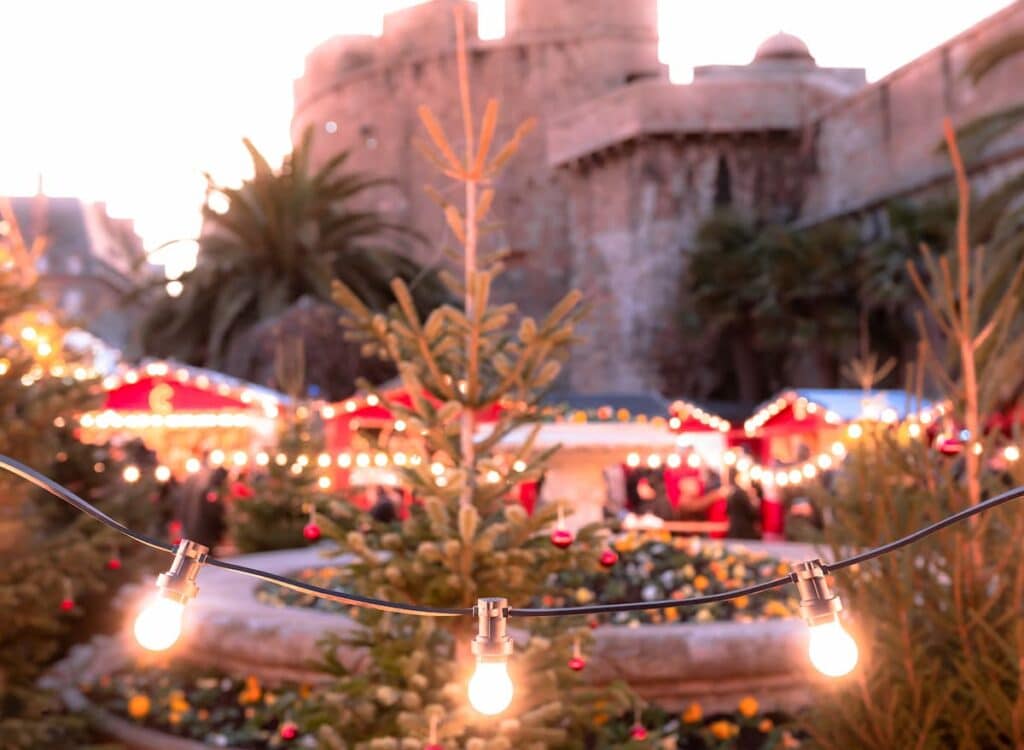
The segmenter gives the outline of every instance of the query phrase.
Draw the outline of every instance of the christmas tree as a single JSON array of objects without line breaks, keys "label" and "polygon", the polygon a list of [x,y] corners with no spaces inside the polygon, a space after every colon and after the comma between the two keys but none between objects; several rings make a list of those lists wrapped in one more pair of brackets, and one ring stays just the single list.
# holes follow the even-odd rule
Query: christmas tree
[{"label": "christmas tree", "polygon": [[[1024,600],[1024,562],[1014,552],[1024,530],[1024,512],[1014,503],[949,528],[903,551],[854,568],[837,582],[863,654],[861,665],[853,675],[822,691],[807,726],[818,746],[834,750],[856,747],[995,748],[1024,746],[1024,631],[1020,615]],[[924,251],[926,276],[909,269],[931,316],[922,322],[922,360],[950,407],[949,434],[937,436],[947,449],[940,452],[928,444],[928,424],[910,422],[897,429],[866,426],[864,438],[850,456],[831,497],[823,497],[833,517],[826,534],[840,557],[851,548],[866,548],[894,539],[1023,482],[1018,448],[1005,440],[1020,441],[1019,429],[1009,436],[997,429],[986,429],[986,415],[997,414],[1012,396],[1019,380],[1022,351],[1020,293],[1024,265],[1020,263],[1019,217],[1005,222],[984,251],[969,246],[968,223],[969,187],[950,124],[946,125],[947,141],[957,177],[960,210],[954,251],[943,257]],[[911,389],[920,392],[925,370]]]},{"label": "christmas tree", "polygon": [[[136,545],[123,544],[117,535],[76,512],[62,508],[52,497],[35,495],[31,486],[5,473],[0,478],[5,525],[2,537],[3,561],[0,572],[0,698],[0,737],[4,748],[78,747],[82,725],[72,718],[59,716],[60,707],[54,697],[33,686],[43,669],[73,642],[103,628],[113,629],[109,605],[103,602],[127,579],[128,572],[151,559]],[[130,482],[122,477],[129,462],[116,460],[108,449],[82,445],[71,434],[72,414],[89,406],[92,393],[89,366],[64,349],[65,328],[38,300],[36,266],[46,246],[43,238],[27,246],[8,202],[2,202],[0,212],[7,233],[0,235],[0,406],[0,451],[55,478],[113,515],[145,533],[155,533],[158,517],[154,503],[157,485],[153,477],[129,472]]]},{"label": "christmas tree", "polygon": [[[291,398],[291,404],[285,408],[276,447],[268,456],[265,469],[238,478],[228,486],[228,519],[230,539],[241,552],[254,552],[297,547],[319,540],[321,532],[316,519],[317,511],[325,509],[332,497],[329,476],[324,470],[332,463],[322,459],[323,438],[317,431],[313,409],[301,396],[304,389],[304,346],[300,339],[278,347],[275,359],[276,382]],[[342,507],[338,511],[354,517],[354,511]]]},{"label": "christmas tree", "polygon": [[[358,560],[346,568],[350,588],[375,596],[442,607],[471,607],[483,596],[502,596],[513,606],[526,606],[545,586],[551,574],[570,568],[597,570],[603,545],[596,525],[569,532],[556,505],[542,506],[531,516],[511,496],[519,483],[539,479],[550,452],[533,451],[540,401],[559,375],[580,311],[578,292],[566,296],[543,320],[519,319],[514,305],[491,305],[491,284],[501,271],[500,254],[483,252],[495,178],[529,132],[533,122],[522,123],[503,147],[494,149],[500,105],[487,101],[479,130],[475,126],[466,59],[464,18],[456,7],[458,82],[464,131],[461,157],[433,113],[422,107],[419,113],[431,142],[420,144],[423,153],[462,188],[465,201],[461,209],[432,191],[461,250],[463,274],[443,274],[453,294],[465,300],[462,309],[444,305],[422,319],[404,282],[392,282],[397,304],[386,314],[372,312],[348,287],[335,283],[335,299],[348,312],[346,323],[367,354],[375,354],[395,364],[411,403],[383,402],[406,427],[381,449],[402,451],[414,457],[400,471],[418,501],[398,526],[377,524],[370,534],[324,519],[325,532],[338,542],[339,551],[354,553]],[[575,643],[585,643],[585,623],[544,623],[549,632],[525,633],[510,667],[518,689],[507,719],[484,719],[466,704],[465,684],[473,665],[468,643],[474,634],[470,618],[436,620],[362,614],[370,657],[366,672],[350,673],[331,656],[333,643],[328,641],[328,666],[338,677],[313,709],[325,747],[555,748],[579,745],[591,723],[595,692],[585,687],[569,664]],[[603,701],[622,700],[619,694],[606,693]],[[524,630],[532,621],[511,624]],[[494,420],[479,424],[482,413]]]}]

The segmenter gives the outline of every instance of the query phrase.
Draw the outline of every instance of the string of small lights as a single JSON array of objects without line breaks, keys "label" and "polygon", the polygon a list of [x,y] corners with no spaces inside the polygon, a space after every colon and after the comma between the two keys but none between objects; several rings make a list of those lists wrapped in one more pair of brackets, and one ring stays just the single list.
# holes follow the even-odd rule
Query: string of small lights
[{"label": "string of small lights", "polygon": [[478,621],[478,632],[471,645],[478,666],[468,685],[469,702],[478,711],[489,716],[503,712],[511,702],[515,688],[507,672],[507,662],[513,651],[513,642],[507,631],[510,617],[560,617],[699,606],[757,594],[792,583],[798,588],[802,616],[810,629],[809,656],[813,666],[826,675],[836,677],[849,673],[857,664],[858,650],[854,639],[843,629],[839,616],[843,605],[826,578],[830,574],[893,552],[959,522],[1024,496],[1024,487],[1018,487],[967,508],[901,538],[829,564],[817,559],[793,563],[790,574],[729,591],[689,598],[550,608],[513,608],[503,597],[480,598],[474,608],[442,608],[389,601],[323,588],[286,577],[211,557],[207,547],[184,538],[175,547],[131,530],[58,483],[7,456],[0,456],[0,467],[46,491],[112,529],[141,544],[175,556],[168,570],[157,578],[157,593],[139,614],[133,627],[141,646],[158,652],[170,648],[179,637],[186,604],[198,595],[197,577],[203,565],[210,565],[342,604],[401,614],[437,617],[474,616]]}]

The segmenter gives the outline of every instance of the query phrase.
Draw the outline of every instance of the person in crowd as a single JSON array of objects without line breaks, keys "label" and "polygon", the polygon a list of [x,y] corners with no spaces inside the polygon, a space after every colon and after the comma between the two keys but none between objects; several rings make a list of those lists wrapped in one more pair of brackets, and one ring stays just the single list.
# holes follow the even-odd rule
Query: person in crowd
[{"label": "person in crowd", "polygon": [[391,523],[398,519],[398,509],[400,505],[400,500],[396,501],[396,499],[390,488],[386,487],[379,487],[376,499],[373,503],[369,511],[372,518],[376,521],[382,523]]},{"label": "person in crowd", "polygon": [[746,474],[739,472],[734,468],[730,467],[727,474],[726,495],[729,526],[727,534],[728,538],[745,539],[757,539],[761,537],[760,524],[761,513],[755,490]]},{"label": "person in crowd", "polygon": [[679,478],[679,502],[676,514],[679,521],[707,521],[708,506],[720,498],[720,488],[705,491],[705,484],[699,475],[687,475]]}]

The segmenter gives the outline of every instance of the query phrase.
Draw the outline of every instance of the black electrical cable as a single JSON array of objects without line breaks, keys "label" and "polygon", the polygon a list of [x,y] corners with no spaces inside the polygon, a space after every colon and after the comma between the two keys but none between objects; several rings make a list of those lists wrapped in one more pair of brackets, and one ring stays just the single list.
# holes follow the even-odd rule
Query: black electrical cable
[{"label": "black electrical cable", "polygon": [[901,538],[880,546],[823,566],[828,571],[835,571],[862,563],[897,550],[961,521],[1006,503],[1024,496],[1024,487],[1017,487],[957,512],[941,520]]},{"label": "black electrical cable", "polygon": [[[338,603],[396,613],[423,616],[464,616],[473,614],[475,608],[442,608],[393,602],[323,588],[275,574],[208,557],[207,564]],[[698,606],[756,594],[791,583],[794,579],[792,575],[776,578],[746,587],[713,594],[690,598],[553,608],[509,608],[509,616],[528,617],[548,617],[582,615]],[[71,491],[28,467],[8,457],[0,455],[0,467],[30,482],[127,537],[154,549],[174,554],[176,547],[135,532],[107,515]],[[1024,496],[1024,486],[1013,489],[970,507],[894,541],[833,563],[822,565],[826,572],[836,571],[871,560],[904,547],[963,520]]]},{"label": "black electrical cable", "polygon": [[54,481],[19,462],[6,456],[0,455],[0,468],[18,476],[73,506],[78,510],[135,541],[153,549],[173,554],[176,547],[134,531],[112,518],[71,491]]}]

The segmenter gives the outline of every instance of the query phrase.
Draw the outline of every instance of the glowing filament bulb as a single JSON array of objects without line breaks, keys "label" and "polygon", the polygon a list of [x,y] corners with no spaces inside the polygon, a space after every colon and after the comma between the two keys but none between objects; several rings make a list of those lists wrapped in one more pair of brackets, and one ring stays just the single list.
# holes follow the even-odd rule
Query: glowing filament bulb
[{"label": "glowing filament bulb", "polygon": [[839,677],[847,674],[853,670],[857,663],[859,654],[856,642],[842,626],[836,618],[830,622],[810,627],[809,657],[812,664],[822,674],[832,677]]},{"label": "glowing filament bulb", "polygon": [[468,683],[468,696],[471,706],[477,711],[486,715],[496,715],[507,709],[511,703],[514,693],[514,686],[508,672],[506,660],[488,661],[479,660],[475,671]]},{"label": "glowing filament bulb", "polygon": [[178,639],[181,634],[184,604],[162,596],[153,598],[141,611],[134,622],[134,635],[140,646],[151,651],[164,651],[171,647]]}]

